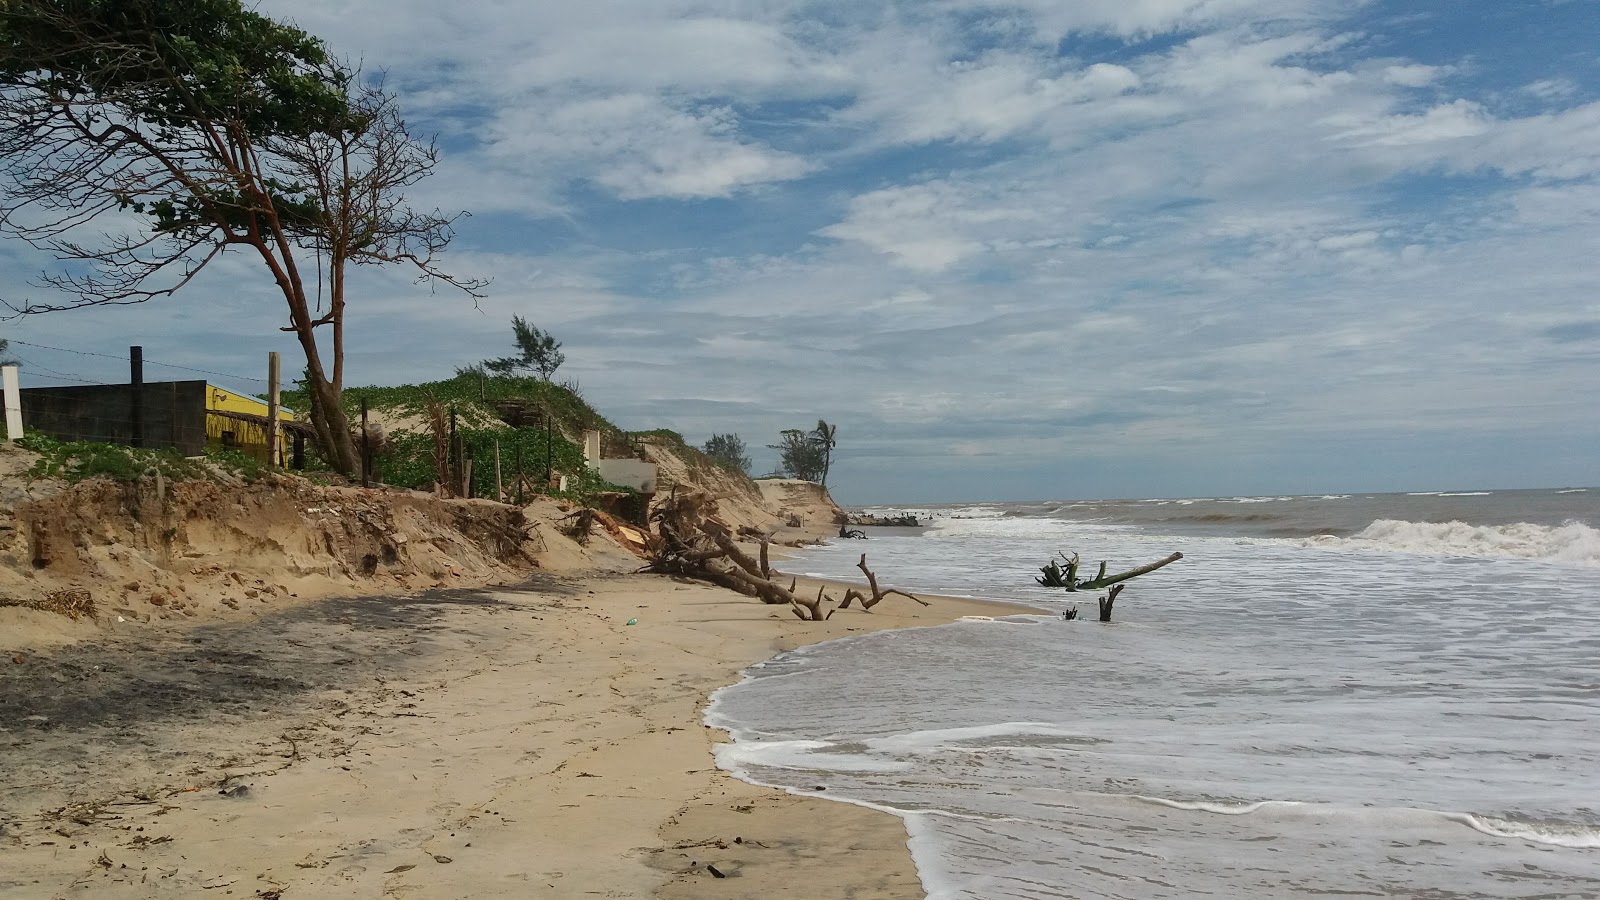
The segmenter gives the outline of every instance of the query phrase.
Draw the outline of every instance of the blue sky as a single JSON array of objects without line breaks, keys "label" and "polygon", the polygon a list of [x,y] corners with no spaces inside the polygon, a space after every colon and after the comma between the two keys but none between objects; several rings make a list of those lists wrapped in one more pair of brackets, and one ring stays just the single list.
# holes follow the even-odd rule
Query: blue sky
[{"label": "blue sky", "polygon": [[[265,0],[261,12],[295,22],[389,79],[416,129],[438,133],[446,158],[417,201],[471,212],[448,259],[454,270],[495,279],[481,306],[364,269],[351,305],[350,384],[435,380],[465,361],[507,353],[510,316],[520,313],[565,341],[565,376],[624,428],[674,427],[696,443],[714,432],[739,432],[765,469],[780,428],[838,424],[835,494],[845,503],[1554,486],[1600,483],[1600,45],[1600,2],[1401,2],[1292,0],[1114,0],[920,3],[596,0],[585,4],[398,0]],[[0,326],[12,339],[118,355],[140,342],[151,359],[253,374],[268,349],[294,353],[264,273],[239,256],[172,299],[134,308],[63,313]],[[29,362],[93,379],[122,377],[115,360],[14,347]],[[0,291],[11,297],[48,261],[0,246]]]}]

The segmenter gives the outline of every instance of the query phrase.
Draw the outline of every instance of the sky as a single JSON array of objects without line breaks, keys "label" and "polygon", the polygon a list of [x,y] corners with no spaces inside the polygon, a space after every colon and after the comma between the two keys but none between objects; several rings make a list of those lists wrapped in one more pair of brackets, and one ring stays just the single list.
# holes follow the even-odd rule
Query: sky
[{"label": "sky", "polygon": [[[398,384],[447,378],[458,365],[511,352],[509,319],[519,314],[563,341],[565,379],[623,429],[673,428],[697,445],[713,433],[738,433],[752,449],[757,475],[773,468],[778,431],[828,421],[839,429],[830,487],[841,504],[1550,487],[1600,484],[1600,1],[1594,0],[1061,0],[874,2],[870,0],[589,0],[583,3],[471,0],[262,0],[257,10],[307,29],[394,89],[414,131],[438,135],[442,164],[412,195],[418,206],[471,211],[444,262],[452,272],[494,279],[482,302],[417,286],[402,272],[362,269],[352,287],[348,384]],[[148,360],[259,378],[273,349],[295,370],[283,305],[261,264],[234,254],[175,297],[132,307],[70,311],[0,323],[28,385],[126,379],[126,347],[141,343]],[[43,296],[31,282],[50,260],[0,241],[0,297]],[[147,379],[194,375],[147,364]]]}]

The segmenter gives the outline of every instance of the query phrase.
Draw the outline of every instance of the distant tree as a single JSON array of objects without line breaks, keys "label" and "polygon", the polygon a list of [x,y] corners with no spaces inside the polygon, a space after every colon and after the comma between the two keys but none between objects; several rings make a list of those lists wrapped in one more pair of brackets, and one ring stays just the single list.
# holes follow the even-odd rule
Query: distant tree
[{"label": "distant tree", "polygon": [[788,477],[820,483],[825,471],[825,455],[823,447],[817,442],[815,433],[796,429],[789,429],[781,432],[781,443],[767,446],[779,452],[778,472]]},{"label": "distant tree", "polygon": [[836,444],[836,426],[831,426],[823,420],[819,419],[816,427],[811,434],[811,438],[821,452],[822,460],[820,483],[825,487],[831,466],[831,453]]},{"label": "distant tree", "polygon": [[0,366],[19,365],[18,361],[7,356],[9,343],[7,339],[0,339]]},{"label": "distant tree", "polygon": [[703,452],[714,461],[728,469],[748,474],[752,462],[747,453],[747,449],[741,438],[735,433],[729,434],[714,434],[703,444]]},{"label": "distant tree", "polygon": [[[531,325],[519,315],[514,315],[512,321],[514,340],[518,355],[485,360],[481,363],[481,370],[496,376],[511,376],[523,371],[537,374],[539,378],[549,381],[555,372],[565,362],[565,355],[560,352],[561,343],[550,334],[535,326]],[[461,371],[479,371],[480,367],[469,367]]]}]

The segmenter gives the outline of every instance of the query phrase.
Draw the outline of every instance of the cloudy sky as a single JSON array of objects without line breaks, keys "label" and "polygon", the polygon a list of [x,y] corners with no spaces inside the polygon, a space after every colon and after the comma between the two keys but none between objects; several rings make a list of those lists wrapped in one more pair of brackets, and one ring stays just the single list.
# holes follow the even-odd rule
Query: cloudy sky
[{"label": "cloudy sky", "polygon": [[[416,129],[437,134],[446,159],[416,199],[471,213],[448,260],[455,271],[495,279],[482,306],[366,269],[354,289],[349,383],[398,384],[447,376],[457,364],[510,351],[508,319],[519,313],[565,341],[565,377],[623,428],[673,427],[697,444],[715,431],[741,434],[765,472],[780,428],[838,424],[835,494],[844,503],[1526,487],[1600,484],[1600,44],[1600,4],[1592,0],[1061,0],[873,2],[866,0],[585,0],[262,0],[261,12],[295,22],[387,78]],[[133,308],[71,312],[0,324],[0,337],[119,356],[139,342],[149,359],[255,375],[269,349],[293,353],[264,273],[238,257],[173,299]],[[117,360],[16,346],[29,384],[124,377]],[[45,261],[0,245],[0,295],[17,296]]]}]

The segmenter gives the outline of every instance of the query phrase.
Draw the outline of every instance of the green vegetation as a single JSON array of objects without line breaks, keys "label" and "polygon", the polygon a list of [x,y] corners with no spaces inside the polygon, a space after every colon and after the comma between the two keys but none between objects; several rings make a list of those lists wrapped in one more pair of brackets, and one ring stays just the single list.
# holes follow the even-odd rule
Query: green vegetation
[{"label": "green vegetation", "polygon": [[220,473],[250,481],[258,479],[266,469],[261,463],[235,450],[208,450],[204,460],[187,458],[170,449],[143,449],[114,444],[90,442],[62,442],[33,431],[18,441],[18,445],[41,455],[28,472],[29,477],[58,477],[72,485],[94,477],[106,477],[117,481],[130,482],[158,473],[172,481],[213,479]]},{"label": "green vegetation", "polygon": [[748,475],[751,463],[745,444],[735,432],[728,434],[713,434],[705,443],[702,449],[705,455],[726,469]]},{"label": "green vegetation", "polygon": [[828,472],[831,466],[831,453],[836,444],[836,427],[819,419],[816,428],[807,432],[793,428],[780,432],[780,443],[767,446],[779,452],[778,473],[785,476],[819,483],[825,486]]},{"label": "green vegetation", "polygon": [[[576,435],[592,429],[621,435],[621,431],[583,400],[575,385],[554,383],[533,377],[497,377],[465,371],[447,380],[411,385],[346,388],[341,399],[346,414],[358,420],[362,399],[366,400],[371,410],[381,410],[393,415],[426,417],[432,403],[456,409],[458,422],[477,428],[490,427],[500,422],[497,406],[502,403],[520,402],[537,417],[548,414],[554,419],[557,432]],[[310,409],[309,392],[299,388],[282,393],[282,404],[294,409]]]},{"label": "green vegetation", "polygon": [[[437,443],[431,424],[431,411],[436,405],[446,417],[455,412],[456,431],[465,455],[472,457],[471,495],[493,497],[495,445],[499,445],[503,487],[515,498],[519,461],[531,492],[564,497],[587,503],[598,493],[627,490],[604,482],[584,464],[580,435],[587,430],[599,430],[616,444],[624,433],[587,404],[573,386],[554,384],[542,378],[495,376],[466,369],[450,379],[424,384],[346,389],[342,396],[345,412],[356,422],[364,399],[370,410],[392,423],[399,418],[408,424],[388,429],[384,445],[374,457],[375,476],[382,482],[401,487],[424,488],[438,481]],[[547,464],[550,472],[568,475],[569,491],[542,490]],[[304,390],[284,393],[283,402],[292,408],[310,401]]]},{"label": "green vegetation", "polygon": [[514,341],[518,355],[484,360],[479,364],[458,370],[459,374],[485,374],[497,376],[515,376],[519,372],[531,373],[546,381],[550,380],[554,373],[565,361],[566,357],[560,351],[561,343],[550,334],[535,326],[531,325],[519,315],[514,315],[512,321]]}]

